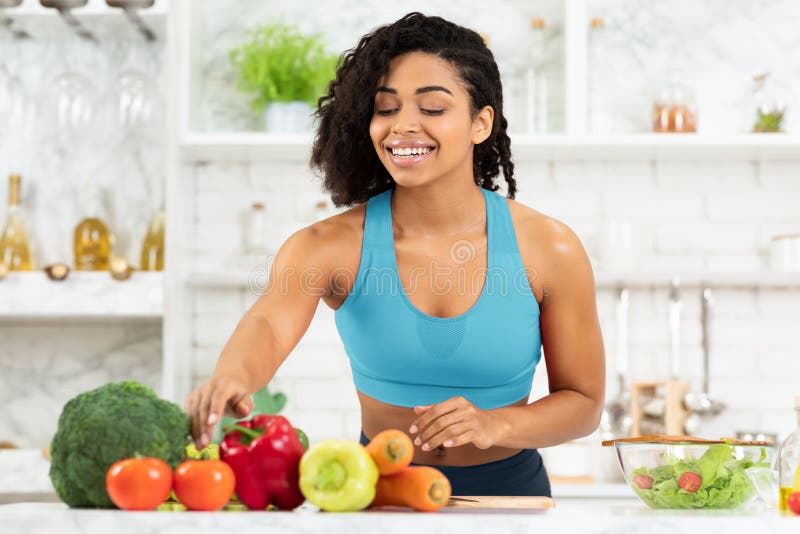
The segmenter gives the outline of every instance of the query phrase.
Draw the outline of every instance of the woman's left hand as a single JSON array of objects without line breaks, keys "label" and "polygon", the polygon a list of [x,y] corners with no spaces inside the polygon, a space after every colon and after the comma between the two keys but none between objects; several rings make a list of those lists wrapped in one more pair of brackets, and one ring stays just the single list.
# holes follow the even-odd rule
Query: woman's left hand
[{"label": "woman's left hand", "polygon": [[423,451],[432,451],[441,445],[450,448],[472,443],[478,448],[487,449],[496,443],[502,426],[502,421],[491,411],[479,409],[466,399],[462,397],[454,397],[439,404],[415,407],[414,411],[418,416],[411,425],[408,433],[417,435],[414,439],[414,444],[421,447]]}]

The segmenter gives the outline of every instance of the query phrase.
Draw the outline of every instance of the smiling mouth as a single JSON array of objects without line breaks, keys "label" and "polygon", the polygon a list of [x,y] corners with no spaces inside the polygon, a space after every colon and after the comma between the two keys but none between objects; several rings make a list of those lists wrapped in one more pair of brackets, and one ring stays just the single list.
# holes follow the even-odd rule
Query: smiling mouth
[{"label": "smiling mouth", "polygon": [[386,147],[386,149],[392,157],[400,159],[412,159],[416,157],[425,156],[434,151],[436,147],[412,148],[402,148],[394,149],[390,147]]}]

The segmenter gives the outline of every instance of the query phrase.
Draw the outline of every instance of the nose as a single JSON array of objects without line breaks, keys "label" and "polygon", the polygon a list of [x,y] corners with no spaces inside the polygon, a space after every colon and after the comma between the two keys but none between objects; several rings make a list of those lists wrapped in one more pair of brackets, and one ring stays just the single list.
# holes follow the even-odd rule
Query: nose
[{"label": "nose", "polygon": [[416,112],[408,107],[401,108],[396,114],[392,129],[392,133],[403,133],[419,131],[419,123],[416,114]]}]

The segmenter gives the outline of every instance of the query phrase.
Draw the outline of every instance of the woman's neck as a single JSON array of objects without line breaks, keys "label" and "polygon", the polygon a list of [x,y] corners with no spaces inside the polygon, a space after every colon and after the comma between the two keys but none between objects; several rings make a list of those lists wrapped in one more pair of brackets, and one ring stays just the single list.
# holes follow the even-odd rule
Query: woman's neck
[{"label": "woman's neck", "polygon": [[473,182],[461,180],[459,184],[444,183],[443,179],[429,184],[413,187],[397,185],[392,195],[392,211],[394,225],[404,234],[425,237],[438,237],[470,232],[485,225],[486,218],[485,201],[480,187]]}]

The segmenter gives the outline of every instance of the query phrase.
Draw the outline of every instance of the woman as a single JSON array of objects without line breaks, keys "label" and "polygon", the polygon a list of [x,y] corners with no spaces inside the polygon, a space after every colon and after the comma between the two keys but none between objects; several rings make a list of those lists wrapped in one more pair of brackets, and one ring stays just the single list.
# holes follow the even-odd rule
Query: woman
[{"label": "woman", "polygon": [[[516,189],[497,66],[479,34],[436,17],[413,13],[362,38],[355,50],[348,51],[316,112],[320,120],[311,158],[335,204],[354,207],[293,233],[277,252],[266,291],[243,317],[224,349],[212,378],[191,393],[186,401],[195,440],[203,447],[223,413],[243,417],[253,409],[250,394],[266,385],[306,331],[321,297],[335,312],[337,327],[349,356],[362,412],[362,444],[387,427],[407,430],[415,445],[414,464],[435,465],[449,477],[455,495],[550,495],[549,480],[537,450],[588,434],[598,425],[604,393],[604,349],[597,316],[592,270],[580,241],[566,225],[513,200]],[[533,373],[544,346],[550,394],[528,405]],[[496,193],[500,167],[508,186],[508,198]]]}]

